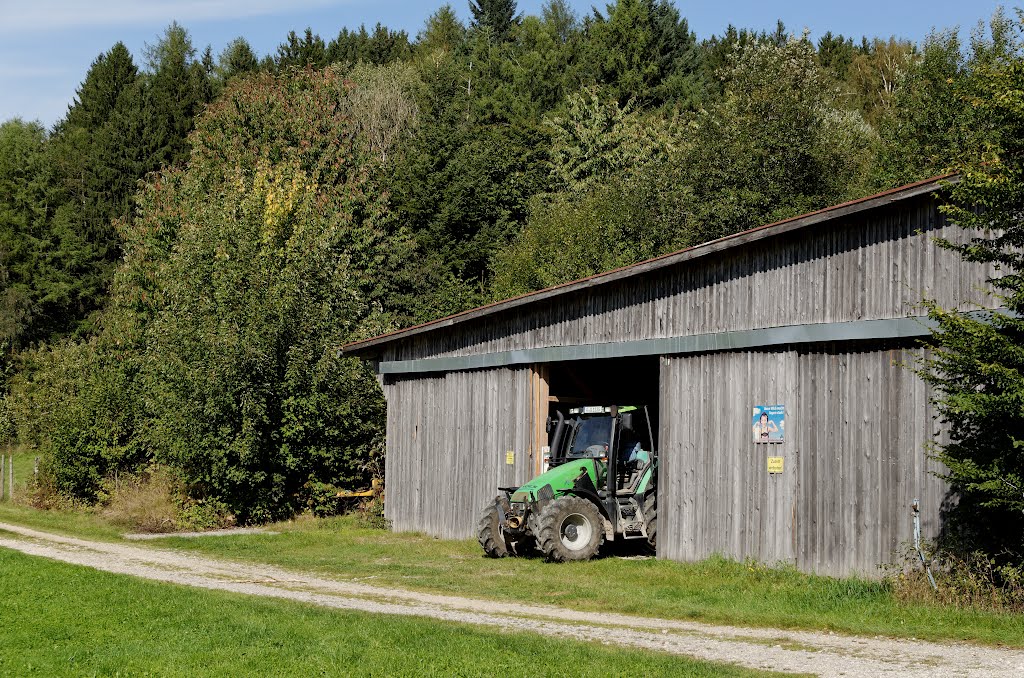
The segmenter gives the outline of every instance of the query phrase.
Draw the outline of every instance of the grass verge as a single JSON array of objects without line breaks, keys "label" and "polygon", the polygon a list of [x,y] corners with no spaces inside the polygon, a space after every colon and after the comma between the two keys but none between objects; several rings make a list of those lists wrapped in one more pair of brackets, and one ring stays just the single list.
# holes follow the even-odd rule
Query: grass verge
[{"label": "grass verge", "polygon": [[530,634],[508,634],[432,620],[327,610],[307,605],[162,584],[50,561],[0,549],[0,565],[5,593],[0,600],[0,675],[304,675],[458,675],[462,676],[607,675],[750,676],[763,674],[728,666],[647,652],[615,649],[594,644],[550,639]]}]

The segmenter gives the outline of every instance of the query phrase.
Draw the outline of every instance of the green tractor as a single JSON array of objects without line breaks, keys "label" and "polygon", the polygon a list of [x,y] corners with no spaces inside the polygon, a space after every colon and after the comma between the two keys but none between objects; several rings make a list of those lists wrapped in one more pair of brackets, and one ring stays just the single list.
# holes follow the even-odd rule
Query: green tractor
[{"label": "green tractor", "polygon": [[568,419],[561,411],[547,421],[550,438],[550,469],[520,487],[499,488],[501,494],[482,511],[477,539],[488,556],[525,555],[538,548],[549,561],[561,562],[592,559],[606,540],[645,540],[652,552],[656,545],[657,525],[657,505],[656,492],[657,458],[653,444],[653,431],[646,408],[619,406],[590,406],[570,409]]}]

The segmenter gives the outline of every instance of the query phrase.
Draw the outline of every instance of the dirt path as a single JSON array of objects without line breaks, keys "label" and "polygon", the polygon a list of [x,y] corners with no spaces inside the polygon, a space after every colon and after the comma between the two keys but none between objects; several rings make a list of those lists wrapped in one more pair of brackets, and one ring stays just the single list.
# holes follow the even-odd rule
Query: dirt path
[{"label": "dirt path", "polygon": [[1024,651],[968,645],[857,637],[814,632],[717,626],[700,623],[593,613],[542,605],[521,605],[384,588],[259,565],[245,564],[207,558],[173,550],[82,540],[0,523],[0,547],[111,572],[190,586],[285,599],[329,607],[374,613],[410,615],[485,626],[507,631],[524,631],[559,637],[654,650],[753,668],[834,676],[1024,676]]}]

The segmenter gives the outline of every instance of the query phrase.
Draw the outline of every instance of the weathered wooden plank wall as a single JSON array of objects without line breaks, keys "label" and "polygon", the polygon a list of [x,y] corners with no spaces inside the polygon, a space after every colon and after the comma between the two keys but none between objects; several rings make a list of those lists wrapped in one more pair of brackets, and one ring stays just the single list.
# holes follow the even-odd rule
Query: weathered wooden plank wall
[{"label": "weathered wooden plank wall", "polygon": [[909,368],[924,352],[919,348],[861,351],[833,346],[799,354],[799,388],[796,403],[803,416],[796,431],[803,456],[800,463],[800,493],[797,511],[800,528],[799,568],[833,576],[857,572],[878,576],[877,564],[891,562],[895,553],[913,538],[911,501],[921,499],[922,536],[927,540],[938,535],[941,510],[948,488],[935,474],[942,466],[927,456],[925,444],[942,436],[930,400],[930,389]]},{"label": "weathered wooden plank wall", "polygon": [[[738,352],[669,357],[662,360],[661,410],[662,464],[659,501],[662,508],[659,556],[690,561],[716,553],[771,563],[782,561],[819,574],[878,576],[877,564],[890,562],[900,545],[912,538],[910,502],[921,498],[924,537],[936,536],[939,525],[938,513],[947,489],[932,473],[937,465],[925,457],[924,444],[936,433],[925,384],[903,365],[919,354],[921,349],[822,346],[769,352]],[[751,421],[752,406],[785,404],[787,441],[779,446],[752,442]],[[768,475],[767,456],[783,456],[784,473]]]},{"label": "weathered wooden plank wall", "polygon": [[[794,507],[797,496],[799,443],[768,445],[752,443],[751,410],[754,405],[786,404],[787,408],[786,430],[799,423],[794,406],[798,358],[793,350],[763,353],[743,352],[662,358],[659,499],[659,556],[690,561],[718,553],[742,559],[748,557],[768,562],[784,561],[796,563]],[[785,456],[785,473],[768,477],[766,470],[767,456]]]},{"label": "weathered wooden plank wall", "polygon": [[[520,485],[533,475],[536,415],[531,406],[537,384],[530,367],[469,371],[391,380],[383,386],[388,400],[385,515],[397,531],[420,531],[442,538],[465,538],[475,535],[480,509],[497,495],[499,486]],[[514,464],[506,464],[506,452],[514,453]]]},{"label": "weathered wooden plank wall", "polygon": [[801,324],[896,318],[923,314],[920,304],[923,297],[934,299],[947,308],[963,310],[996,305],[981,290],[991,268],[965,264],[957,254],[936,247],[932,240],[938,236],[956,240],[965,237],[960,229],[945,223],[932,198],[925,196],[864,214],[855,215],[682,263],[674,267],[595,287],[459,324],[455,329],[417,335],[383,346],[383,361],[469,355],[535,348],[670,337]]}]

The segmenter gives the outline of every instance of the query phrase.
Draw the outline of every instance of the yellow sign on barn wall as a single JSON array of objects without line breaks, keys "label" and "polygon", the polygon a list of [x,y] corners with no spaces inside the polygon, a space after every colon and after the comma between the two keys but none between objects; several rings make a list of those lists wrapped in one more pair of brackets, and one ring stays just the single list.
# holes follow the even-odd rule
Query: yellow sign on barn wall
[{"label": "yellow sign on barn wall", "polygon": [[784,457],[767,457],[767,469],[769,474],[779,474],[783,473],[784,465]]},{"label": "yellow sign on barn wall", "polygon": [[515,458],[514,451],[506,451],[505,463],[508,465],[514,465],[514,460]]}]

